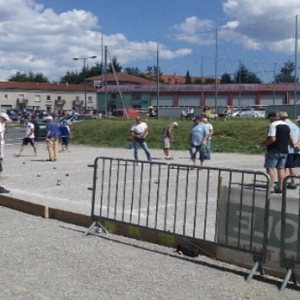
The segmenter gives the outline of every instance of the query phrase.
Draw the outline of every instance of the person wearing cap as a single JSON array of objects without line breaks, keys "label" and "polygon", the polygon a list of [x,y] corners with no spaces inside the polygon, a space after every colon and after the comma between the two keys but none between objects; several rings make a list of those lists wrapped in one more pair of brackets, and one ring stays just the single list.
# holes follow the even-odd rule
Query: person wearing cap
[{"label": "person wearing cap", "polygon": [[46,135],[45,139],[47,142],[47,147],[49,155],[49,157],[48,161],[52,161],[53,162],[57,160],[58,156],[58,145],[60,133],[59,132],[59,127],[58,123],[54,122],[52,117],[51,116],[47,116],[46,119],[47,124],[46,131],[47,132]]},{"label": "person wearing cap", "polygon": [[65,119],[60,121],[60,125],[59,128],[61,141],[62,147],[60,150],[61,151],[66,151],[68,150],[69,138],[72,134],[68,125],[67,124],[67,119],[66,121]]},{"label": "person wearing cap", "polygon": [[6,189],[2,186],[2,177],[3,167],[4,151],[4,147],[5,143],[4,140],[4,136],[6,128],[6,121],[8,121],[10,120],[9,116],[5,113],[1,113],[0,116],[0,193],[9,193],[10,191]]},{"label": "person wearing cap", "polygon": [[207,154],[205,158],[205,159],[210,160],[211,158],[211,140],[213,133],[214,133],[212,124],[210,123],[209,122],[207,118],[202,118],[202,122],[207,125],[209,132],[209,136],[206,141]]},{"label": "person wearing cap", "polygon": [[[293,176],[296,176],[296,167],[300,167],[300,160],[299,149],[297,150],[295,149],[297,145],[289,143],[288,150],[288,154],[285,167],[289,170],[289,174]],[[279,116],[281,120],[285,122],[290,127],[290,131],[292,138],[296,144],[299,139],[299,129],[297,125],[290,120],[287,112],[279,112]],[[291,177],[291,182],[287,184],[287,188],[290,189],[296,189],[297,187],[295,178]]]},{"label": "person wearing cap", "polygon": [[191,158],[195,166],[197,152],[199,152],[200,165],[204,165],[203,164],[205,157],[204,149],[206,149],[207,141],[207,140],[209,136],[209,131],[207,125],[203,123],[200,116],[196,116],[193,120],[194,124],[190,127],[190,133],[189,138],[190,148]]},{"label": "person wearing cap", "polygon": [[148,109],[148,113],[146,114],[146,118],[148,121],[150,117],[151,118],[156,117],[156,113],[153,107],[154,106],[149,106]]},{"label": "person wearing cap", "polygon": [[23,139],[23,141],[19,151],[16,155],[18,158],[28,144],[29,142],[31,146],[32,146],[34,150],[34,154],[37,155],[37,149],[35,145],[35,133],[34,135],[35,130],[35,126],[29,121],[29,117],[27,116],[24,117],[25,136]]},{"label": "person wearing cap", "polygon": [[[278,112],[270,112],[266,118],[270,123],[268,130],[268,136],[260,145],[267,148],[264,167],[266,168],[266,171],[270,177],[270,193],[282,193],[283,180],[284,180],[286,174],[285,170],[285,166],[288,153],[288,147],[289,143],[294,144],[293,140],[290,133],[290,129],[288,125],[280,119]],[[278,186],[276,189],[274,188],[275,174],[275,168],[277,171],[278,182]]]},{"label": "person wearing cap", "polygon": [[177,122],[173,122],[173,123],[166,125],[163,129],[162,140],[162,144],[165,157],[165,159],[172,159],[174,158],[170,157],[170,146],[173,141],[173,129],[174,129],[178,127],[178,123]]}]

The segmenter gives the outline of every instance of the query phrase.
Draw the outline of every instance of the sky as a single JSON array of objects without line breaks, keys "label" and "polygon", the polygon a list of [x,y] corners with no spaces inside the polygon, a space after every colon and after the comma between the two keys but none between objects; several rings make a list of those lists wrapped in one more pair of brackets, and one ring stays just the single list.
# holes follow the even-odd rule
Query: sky
[{"label": "sky", "polygon": [[[96,60],[89,59],[85,62],[91,66],[95,63],[102,63],[105,45],[108,50],[108,63],[114,55],[122,67],[137,67],[144,72],[148,66],[155,66],[158,60],[161,71],[165,74],[185,75],[188,70],[192,76],[214,76],[216,70],[219,76],[225,72],[233,74],[241,62],[249,69],[264,77],[270,76],[281,67],[286,60],[295,60],[295,16],[300,14],[299,0],[184,0],[22,0],[0,0],[0,80],[5,81],[17,72],[41,72],[51,81],[58,81],[68,71],[80,71],[83,65],[83,60],[73,60],[74,57],[85,58],[96,54]],[[218,61],[217,67],[214,61]],[[218,42],[216,47],[216,37]]]}]

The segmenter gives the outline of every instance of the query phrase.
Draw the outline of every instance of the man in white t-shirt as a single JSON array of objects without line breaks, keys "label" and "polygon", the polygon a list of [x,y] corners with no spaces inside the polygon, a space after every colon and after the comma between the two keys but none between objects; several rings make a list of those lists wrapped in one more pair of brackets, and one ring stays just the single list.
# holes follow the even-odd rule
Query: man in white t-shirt
[{"label": "man in white t-shirt", "polygon": [[136,122],[136,123],[132,125],[130,132],[131,136],[135,137],[134,138],[134,156],[135,160],[138,160],[138,149],[140,145],[145,152],[147,157],[147,161],[151,161],[151,155],[148,148],[147,144],[145,141],[146,136],[147,138],[148,132],[148,127],[146,123],[141,121],[141,119],[139,116],[135,118]]},{"label": "man in white t-shirt", "polygon": [[24,118],[25,136],[22,143],[22,144],[20,148],[19,153],[16,154],[17,157],[20,156],[23,151],[28,144],[29,143],[30,143],[34,150],[34,154],[37,155],[37,150],[35,144],[35,133],[34,135],[35,127],[33,123],[29,122],[29,117],[27,116]]},{"label": "man in white t-shirt", "polygon": [[3,165],[4,153],[4,147],[5,143],[4,140],[4,136],[6,128],[6,121],[8,121],[10,120],[9,116],[5,113],[1,113],[0,116],[0,193],[9,193],[10,191],[1,186],[2,178]]}]

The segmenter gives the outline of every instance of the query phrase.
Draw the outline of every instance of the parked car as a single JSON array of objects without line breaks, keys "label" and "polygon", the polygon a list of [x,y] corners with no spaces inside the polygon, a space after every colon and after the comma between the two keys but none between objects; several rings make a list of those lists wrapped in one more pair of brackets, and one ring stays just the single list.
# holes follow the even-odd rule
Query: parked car
[{"label": "parked car", "polygon": [[36,140],[43,139],[46,137],[46,132],[47,122],[44,120],[40,119],[38,120],[33,120],[29,121],[35,126],[35,138]]},{"label": "parked car", "polygon": [[239,117],[255,117],[255,110],[251,108],[241,108],[238,114]]}]

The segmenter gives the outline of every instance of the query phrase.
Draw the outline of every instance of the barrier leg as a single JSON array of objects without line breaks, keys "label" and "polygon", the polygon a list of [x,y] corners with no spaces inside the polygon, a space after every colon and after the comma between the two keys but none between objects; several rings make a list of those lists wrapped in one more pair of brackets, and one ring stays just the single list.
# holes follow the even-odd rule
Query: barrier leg
[{"label": "barrier leg", "polygon": [[91,226],[85,231],[84,236],[85,238],[94,228],[95,230],[95,232],[99,233],[103,232],[107,234],[108,232],[104,226],[98,221],[94,221],[96,222],[93,222]]},{"label": "barrier leg", "polygon": [[246,280],[246,282],[250,282],[258,268],[259,268],[261,275],[264,275],[264,271],[260,261],[255,261],[255,263],[252,268],[251,271],[248,276]]},{"label": "barrier leg", "polygon": [[286,288],[287,284],[291,277],[293,273],[293,269],[291,268],[289,268],[284,280],[280,288],[280,291],[282,291]]}]

